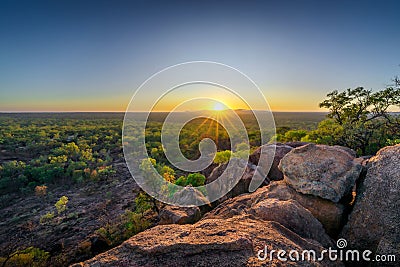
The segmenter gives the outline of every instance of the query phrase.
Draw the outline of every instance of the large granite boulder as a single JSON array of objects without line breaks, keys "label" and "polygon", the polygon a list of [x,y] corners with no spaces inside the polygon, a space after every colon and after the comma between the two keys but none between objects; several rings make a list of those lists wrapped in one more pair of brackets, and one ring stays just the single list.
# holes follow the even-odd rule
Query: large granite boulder
[{"label": "large granite boulder", "polygon": [[201,213],[199,207],[180,207],[167,205],[160,210],[159,216],[160,220],[159,223],[160,225],[167,224],[191,224],[197,222],[201,217]]},{"label": "large granite boulder", "polygon": [[321,223],[306,209],[294,200],[280,200],[271,198],[262,201],[253,206],[249,211],[250,213],[257,217],[267,221],[273,221],[278,222],[290,230],[305,238],[316,240],[325,247],[333,246],[331,240],[325,231]]},{"label": "large granite boulder", "polygon": [[[315,266],[343,266],[341,262],[332,262],[326,258],[322,261],[307,260],[303,261],[283,261],[278,259],[275,254],[270,261],[268,252],[282,250],[287,251],[286,258],[289,251],[294,250],[301,252],[305,250],[313,250],[320,254],[324,247],[315,240],[304,238],[276,222],[258,219],[247,216],[235,216],[227,219],[209,219],[200,221],[193,225],[167,225],[157,226],[136,235],[117,247],[104,253],[98,255],[87,261],[73,265],[74,267],[83,266],[167,266],[217,266],[221,267],[228,266]],[[267,252],[266,259],[263,259],[265,250]]]},{"label": "large granite boulder", "polygon": [[[281,160],[285,155],[294,148],[285,144],[277,143],[273,144],[264,145],[255,150],[249,157],[249,161],[253,164],[258,165],[264,175],[270,180],[283,180],[283,175],[281,171],[280,171],[278,167]],[[272,164],[270,163],[272,159]]]},{"label": "large granite boulder", "polygon": [[295,148],[286,154],[280,162],[279,167],[283,173],[285,182],[292,186],[295,190],[304,194],[309,194],[333,201],[338,202],[344,196],[348,195],[351,191],[362,170],[362,166],[358,160],[355,160],[354,156],[341,147],[334,147],[323,145],[309,144]]},{"label": "large granite boulder", "polygon": [[[357,195],[353,210],[346,225],[343,230],[341,236],[348,241],[348,247],[352,249],[364,250],[368,249],[378,254],[391,254],[396,255],[396,259],[400,260],[400,145],[382,148],[373,158],[369,158],[366,177],[358,186],[357,191]],[[398,266],[393,263],[392,266]]]}]

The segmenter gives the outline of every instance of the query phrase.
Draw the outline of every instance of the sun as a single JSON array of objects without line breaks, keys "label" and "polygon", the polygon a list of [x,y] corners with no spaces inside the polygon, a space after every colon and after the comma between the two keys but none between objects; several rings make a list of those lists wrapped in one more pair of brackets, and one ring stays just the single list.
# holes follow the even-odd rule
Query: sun
[{"label": "sun", "polygon": [[222,103],[218,102],[213,106],[213,110],[216,111],[221,111],[225,109],[225,107]]}]

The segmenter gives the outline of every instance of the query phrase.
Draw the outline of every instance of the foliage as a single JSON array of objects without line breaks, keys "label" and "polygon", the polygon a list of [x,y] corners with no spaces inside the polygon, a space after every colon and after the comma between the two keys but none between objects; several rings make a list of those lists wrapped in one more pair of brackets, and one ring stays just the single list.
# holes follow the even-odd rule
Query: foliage
[{"label": "foliage", "polygon": [[107,178],[111,176],[116,173],[116,171],[112,169],[112,166],[102,166],[98,168],[97,173],[100,178]]},{"label": "foliage", "polygon": [[395,145],[400,144],[400,138],[398,139],[387,139],[386,144],[387,146],[391,146]]},{"label": "foliage", "polygon": [[199,173],[192,173],[188,175],[186,181],[186,185],[191,185],[195,187],[201,186],[204,185],[206,179],[205,176]]},{"label": "foliage", "polygon": [[42,197],[46,195],[47,193],[47,188],[49,188],[45,185],[41,185],[43,186],[36,186],[35,189],[35,195],[38,196]]},{"label": "foliage", "polygon": [[142,214],[142,217],[146,211],[152,208],[152,200],[150,199],[151,197],[147,194],[143,192],[142,192],[138,194],[138,195],[135,199],[135,212]]},{"label": "foliage", "polygon": [[26,176],[24,174],[24,170],[26,166],[25,162],[19,161],[14,161],[16,160],[4,163],[0,169],[0,192],[2,192],[6,193],[18,190],[21,187],[26,184],[27,180]]},{"label": "foliage", "polygon": [[175,184],[180,186],[184,186],[183,187],[187,185],[187,180],[185,176],[181,176],[176,180]]},{"label": "foliage", "polygon": [[96,176],[97,180],[107,178],[115,173],[110,164],[115,158],[120,157],[121,145],[121,132],[122,121],[117,118],[109,118],[105,116],[94,119],[77,114],[73,116],[65,114],[42,115],[38,114],[1,114],[0,119],[0,131],[1,141],[0,148],[2,152],[19,159],[14,161],[4,162],[0,167],[0,193],[5,194],[19,191],[27,193],[34,191],[35,186],[59,183],[82,182],[91,177],[83,170],[87,168],[100,174]]},{"label": "foliage", "polygon": [[389,140],[395,140],[399,138],[400,122],[400,116],[389,112],[390,108],[394,106],[400,106],[400,85],[396,79],[396,83],[392,86],[376,92],[359,87],[341,92],[335,90],[327,95],[327,99],[320,103],[320,107],[327,108],[329,112],[328,116],[331,120],[320,124],[317,130],[309,134],[305,139],[315,141],[319,143],[336,144],[346,146],[352,148],[362,155],[375,153],[379,149],[387,144]]},{"label": "foliage", "polygon": [[231,155],[232,154],[230,150],[223,150],[225,151],[221,151],[217,152],[213,161],[215,163],[219,164],[223,163],[227,163],[230,159]]},{"label": "foliage", "polygon": [[2,263],[2,266],[27,266],[38,267],[47,266],[48,261],[50,254],[50,253],[35,247],[29,247],[27,248],[22,250],[18,250],[9,255],[7,258],[0,258],[0,262]]},{"label": "foliage", "polygon": [[118,219],[111,223],[108,223],[104,226],[98,229],[96,232],[107,240],[108,240],[111,246],[115,246],[134,235],[146,229],[150,226],[150,222],[141,215],[141,214],[127,210],[126,209],[125,213],[120,215]]},{"label": "foliage", "polygon": [[41,216],[40,220],[40,224],[45,224],[52,221],[54,218],[54,212],[49,212],[45,214],[46,215]]},{"label": "foliage", "polygon": [[171,167],[167,166],[162,166],[160,169],[159,173],[163,176],[164,180],[170,182],[170,183],[174,183],[175,181],[175,172]]},{"label": "foliage", "polygon": [[319,144],[336,145],[343,134],[344,134],[343,127],[336,122],[332,119],[327,119],[320,122],[317,129],[312,131],[308,132],[306,136],[301,139],[301,141],[307,142],[311,142]]},{"label": "foliage", "polygon": [[302,141],[302,139],[306,136],[308,132],[305,130],[289,130],[284,133],[277,133],[272,139],[272,141],[281,142],[285,142]]},{"label": "foliage", "polygon": [[205,176],[199,173],[191,173],[186,176],[188,177],[183,176],[179,177],[177,181],[176,180],[176,185],[183,186],[183,187],[186,186],[190,185],[194,187],[202,186],[204,185],[206,180]]},{"label": "foliage", "polygon": [[68,197],[64,196],[62,196],[55,204],[55,206],[57,210],[58,214],[60,214],[66,210],[68,201]]}]

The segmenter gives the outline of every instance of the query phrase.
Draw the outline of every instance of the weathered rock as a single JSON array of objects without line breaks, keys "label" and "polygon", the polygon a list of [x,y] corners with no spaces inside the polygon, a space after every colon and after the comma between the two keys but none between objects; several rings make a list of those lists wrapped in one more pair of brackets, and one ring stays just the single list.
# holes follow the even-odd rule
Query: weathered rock
[{"label": "weathered rock", "polygon": [[357,189],[357,195],[353,210],[350,216],[347,224],[344,228],[341,236],[348,241],[348,247],[352,249],[364,250],[367,249],[379,254],[396,254],[396,259],[400,259],[400,157],[400,145],[387,147],[380,150],[377,155],[369,159],[367,173],[365,179],[360,184]]},{"label": "weathered rock", "polygon": [[219,164],[215,163],[211,163],[210,165],[203,170],[200,171],[200,173],[204,175],[206,177],[210,176],[213,170],[219,166]]},{"label": "weathered rock", "polygon": [[348,153],[353,157],[356,158],[354,157],[358,157],[357,156],[356,152],[352,149],[344,146],[334,145],[335,146],[331,146],[335,148],[341,149]]},{"label": "weathered rock", "polygon": [[267,221],[273,221],[278,222],[290,230],[305,238],[316,240],[325,247],[328,247],[333,245],[330,239],[323,228],[322,224],[318,220],[314,218],[312,214],[295,200],[280,200],[271,198],[260,202],[255,205],[250,209],[250,213],[254,214],[257,217]]},{"label": "weathered rock", "polygon": [[296,148],[289,152],[281,161],[279,167],[283,172],[285,182],[292,186],[296,191],[317,196],[337,202],[344,196],[350,193],[354,185],[362,170],[361,164],[357,161],[348,152],[341,148],[323,145],[307,144],[307,145]]},{"label": "weathered rock", "polygon": [[[283,173],[279,170],[278,166],[282,158],[289,152],[294,148],[285,144],[276,143],[278,144],[270,144],[260,147],[252,153],[249,157],[249,162],[259,166],[262,170],[263,174],[267,176],[269,180],[283,180]],[[271,163],[271,159],[273,156],[272,165]]]},{"label": "weathered rock", "polygon": [[[241,175],[240,179],[237,183],[225,196],[218,200],[218,204],[229,198],[234,197],[241,194],[249,192],[249,187],[250,183],[253,178],[258,179],[263,179],[266,185],[269,181],[264,179],[264,176],[260,173],[258,168],[254,165],[250,164],[243,160],[235,158],[230,160],[233,161],[233,167],[229,171],[225,169],[227,169],[228,163],[222,164],[213,170],[210,176],[206,180],[206,185],[215,182],[211,185],[208,194],[215,194],[222,191],[228,191],[227,187],[231,187],[234,182],[233,178]],[[223,176],[227,178],[228,183],[223,182],[223,180],[219,178]],[[241,171],[244,169],[243,174]]]},{"label": "weathered rock", "polygon": [[284,144],[293,148],[295,148],[309,144],[310,144],[309,142],[293,141],[289,142],[284,143]]},{"label": "weathered rock", "polygon": [[207,199],[199,190],[194,187],[190,186],[187,186],[182,189],[174,194],[172,200],[172,202],[176,203],[180,203],[182,205],[195,205],[200,206],[205,204],[203,203],[209,204]]},{"label": "weathered rock", "polygon": [[74,267],[81,266],[222,266],[332,266],[344,266],[339,262],[332,262],[327,259],[323,261],[303,261],[299,262],[289,261],[281,261],[274,255],[270,261],[268,257],[263,261],[256,257],[261,249],[260,256],[265,256],[263,252],[267,246],[267,254],[271,250],[284,250],[288,252],[294,250],[301,252],[305,250],[315,250],[318,254],[324,249],[319,243],[313,240],[303,238],[278,223],[254,219],[247,216],[237,216],[227,219],[211,219],[203,220],[193,225],[169,225],[157,226],[136,235],[117,247],[93,258],[85,262],[73,265]]},{"label": "weathered rock", "polygon": [[183,207],[171,206],[167,205],[162,210],[161,208],[159,216],[160,218],[159,224],[161,225],[166,224],[191,224],[197,222],[201,217],[201,213],[199,207]]},{"label": "weathered rock", "polygon": [[310,212],[314,217],[320,221],[329,236],[336,238],[342,228],[346,215],[344,212],[344,206],[339,203],[335,203],[325,199],[310,195],[305,195],[296,191],[285,183],[284,181],[279,181],[275,182],[272,182],[267,186],[260,188],[255,192],[251,194],[247,194],[239,196],[233,199],[227,200],[210,212],[206,214],[204,218],[228,218],[237,215],[249,214],[251,209],[259,203],[268,199],[289,200],[294,200]]}]

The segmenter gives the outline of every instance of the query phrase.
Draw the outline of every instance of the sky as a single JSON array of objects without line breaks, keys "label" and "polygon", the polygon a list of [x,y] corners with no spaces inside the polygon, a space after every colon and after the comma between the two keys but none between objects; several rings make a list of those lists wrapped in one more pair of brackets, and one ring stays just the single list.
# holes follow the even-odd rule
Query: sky
[{"label": "sky", "polygon": [[[43,1],[1,0],[0,5],[0,111],[7,112],[30,111],[125,111],[136,89],[152,75],[169,66],[190,61],[211,61],[229,65],[243,72],[257,84],[266,98],[273,111],[323,111],[317,106],[330,91],[364,86],[369,89],[378,90],[385,87],[395,75],[400,75],[399,1],[155,1],[77,1]],[[148,95],[159,93],[150,89]]]}]

